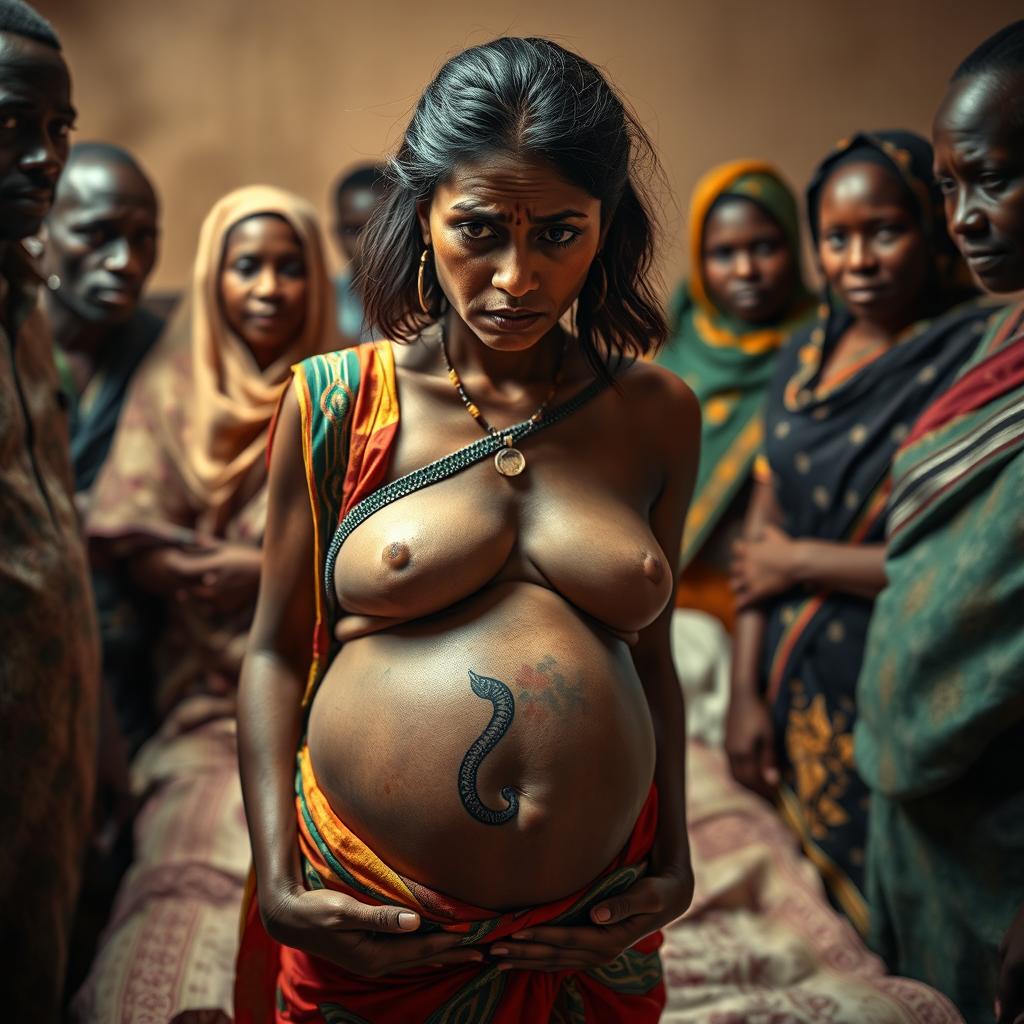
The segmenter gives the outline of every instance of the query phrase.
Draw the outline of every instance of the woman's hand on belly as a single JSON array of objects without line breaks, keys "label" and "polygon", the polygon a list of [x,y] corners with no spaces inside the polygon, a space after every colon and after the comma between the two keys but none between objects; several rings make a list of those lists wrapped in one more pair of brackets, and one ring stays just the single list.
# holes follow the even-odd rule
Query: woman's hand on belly
[{"label": "woman's hand on belly", "polygon": [[462,936],[445,933],[430,935],[416,934],[421,922],[418,914],[402,907],[386,905],[370,906],[344,894],[327,889],[309,891],[297,888],[281,894],[272,907],[260,907],[267,933],[278,942],[328,960],[357,975],[377,977],[429,965],[460,965],[479,962],[484,958],[479,950],[457,946]]},{"label": "woman's hand on belly", "polygon": [[618,896],[598,904],[590,912],[592,926],[538,927],[515,933],[510,940],[496,943],[488,952],[499,960],[499,970],[524,969],[547,971],[586,970],[608,965],[643,938],[675,920],[690,906],[695,881],[689,868],[678,873],[666,871],[658,875],[647,875]]}]

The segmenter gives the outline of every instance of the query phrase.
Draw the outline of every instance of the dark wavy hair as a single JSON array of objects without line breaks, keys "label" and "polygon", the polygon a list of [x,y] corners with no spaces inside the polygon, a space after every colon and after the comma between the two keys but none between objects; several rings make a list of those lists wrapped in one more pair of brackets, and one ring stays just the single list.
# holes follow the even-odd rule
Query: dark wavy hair
[{"label": "dark wavy hair", "polygon": [[613,363],[624,356],[643,356],[663,342],[667,328],[660,301],[651,281],[655,230],[651,201],[641,180],[644,172],[661,171],[649,137],[600,72],[585,59],[546,39],[505,37],[464,51],[447,61],[420,99],[397,152],[385,165],[385,192],[364,233],[360,282],[367,322],[374,323],[384,336],[408,342],[441,313],[440,304],[424,315],[418,302],[417,276],[423,247],[416,202],[428,199],[458,164],[501,153],[548,162],[564,179],[601,201],[602,227],[608,225],[601,261],[607,281],[605,289],[600,268],[591,268],[575,306],[575,330],[580,346],[597,374],[608,379]]}]

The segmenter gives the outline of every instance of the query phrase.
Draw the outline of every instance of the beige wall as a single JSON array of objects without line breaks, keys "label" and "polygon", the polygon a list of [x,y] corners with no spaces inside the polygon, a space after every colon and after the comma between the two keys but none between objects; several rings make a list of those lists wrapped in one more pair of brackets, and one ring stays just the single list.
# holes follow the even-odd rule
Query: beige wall
[{"label": "beige wall", "polygon": [[507,5],[465,0],[37,0],[60,32],[72,71],[80,139],[107,138],[135,151],[154,177],[164,203],[163,254],[153,283],[159,288],[178,288],[186,280],[200,222],[212,202],[230,188],[260,181],[276,183],[308,196],[326,213],[326,190],[338,170],[393,147],[421,89],[448,53],[501,34],[547,34],[601,65],[637,110],[659,148],[670,186],[663,266],[669,280],[683,273],[680,212],[698,175],[713,162],[744,155],[774,158],[795,183],[804,182],[814,161],[839,137],[859,128],[907,127],[926,132],[943,85],[956,63],[983,37],[1022,13],[1020,0],[619,0],[523,0]]}]

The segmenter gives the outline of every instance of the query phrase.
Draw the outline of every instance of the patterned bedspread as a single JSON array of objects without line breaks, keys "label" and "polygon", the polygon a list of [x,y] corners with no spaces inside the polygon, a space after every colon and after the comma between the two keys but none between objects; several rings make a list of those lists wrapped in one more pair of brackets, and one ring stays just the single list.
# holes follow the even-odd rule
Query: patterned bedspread
[{"label": "patterned bedspread", "polygon": [[922,984],[885,975],[884,965],[865,948],[854,928],[828,905],[819,876],[770,805],[731,780],[723,753],[691,741],[688,762],[689,820],[698,891],[690,912],[668,929],[662,951],[669,992],[665,1024],[870,1024],[957,1024],[963,1020],[946,998]]},{"label": "patterned bedspread", "polygon": [[[689,783],[691,830],[698,886],[694,908],[667,931],[663,955],[670,994],[665,1024],[951,1024],[962,1020],[947,1000],[920,984],[885,976],[882,964],[866,950],[850,925],[829,908],[815,870],[801,856],[792,837],[768,805],[731,782],[722,755],[695,741],[690,748]],[[158,738],[145,747],[135,767],[135,785],[148,795],[138,823],[137,861],[123,884],[97,962],[75,1002],[75,1018],[87,1024],[229,1024],[239,901],[249,860],[236,763],[234,724],[215,707],[193,702],[166,724]]]}]

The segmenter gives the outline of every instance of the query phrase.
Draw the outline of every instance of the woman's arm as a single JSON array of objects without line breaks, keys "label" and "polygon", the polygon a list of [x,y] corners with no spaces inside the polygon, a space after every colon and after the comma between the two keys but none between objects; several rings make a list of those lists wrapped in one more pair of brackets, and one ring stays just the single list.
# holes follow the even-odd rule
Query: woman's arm
[{"label": "woman's arm", "polygon": [[825,541],[812,538],[793,538],[775,525],[767,524],[758,532],[736,542],[731,570],[732,584],[739,608],[747,608],[801,584],[812,590],[833,590],[873,600],[886,585],[884,545]]},{"label": "woman's arm", "polygon": [[801,584],[811,590],[831,590],[873,600],[886,586],[885,561],[885,545],[828,541],[815,538],[795,538],[784,532],[782,516],[770,481],[757,479],[748,509],[743,538],[734,544],[731,568],[731,583],[739,609],[749,609],[766,599]]},{"label": "woman's arm", "polygon": [[302,718],[301,704],[311,657],[315,610],[313,534],[301,448],[300,420],[297,402],[289,396],[282,410],[271,461],[263,568],[254,618],[240,680],[238,698],[239,756],[243,791],[262,908],[272,907],[277,892],[302,885],[296,856],[296,816],[294,800],[294,771]]},{"label": "woman's arm", "polygon": [[793,542],[796,548],[792,561],[793,583],[801,583],[813,588],[839,591],[873,600],[887,585],[885,566],[886,545],[882,544],[857,544],[823,541],[806,538]]},{"label": "woman's arm", "polygon": [[259,908],[268,933],[278,941],[325,958],[361,975],[376,976],[429,963],[461,964],[482,959],[478,950],[453,948],[461,941],[458,935],[419,936],[420,915],[403,907],[367,905],[332,889],[305,890],[299,864],[294,781],[303,714],[301,706],[312,651],[316,590],[313,531],[301,444],[301,419],[295,395],[289,393],[282,406],[271,459],[263,573],[238,695],[239,756],[243,794],[255,865]]},{"label": "woman's arm", "polygon": [[[749,605],[740,609],[736,618],[730,684],[730,700],[726,723],[725,746],[733,776],[743,785],[769,798],[778,782],[771,717],[759,691],[759,675],[765,628],[765,614],[757,605]],[[782,518],[771,482],[755,479],[745,518],[743,534],[745,539],[762,535],[766,529],[777,528]]]},{"label": "woman's arm", "polygon": [[[675,600],[671,600],[656,621],[641,633],[632,655],[649,704],[655,732],[657,756],[655,776],[659,797],[659,823],[651,870],[656,874],[667,873],[690,879],[691,890],[686,899],[692,898],[692,875],[685,808],[686,725],[682,692],[671,651],[671,626]],[[650,523],[659,545],[675,567],[678,562],[683,530],[695,482],[700,452],[700,407],[689,389],[671,384],[662,421],[671,425],[661,431],[665,441],[666,483],[651,513]],[[673,575],[673,596],[678,582],[678,569]]]}]

